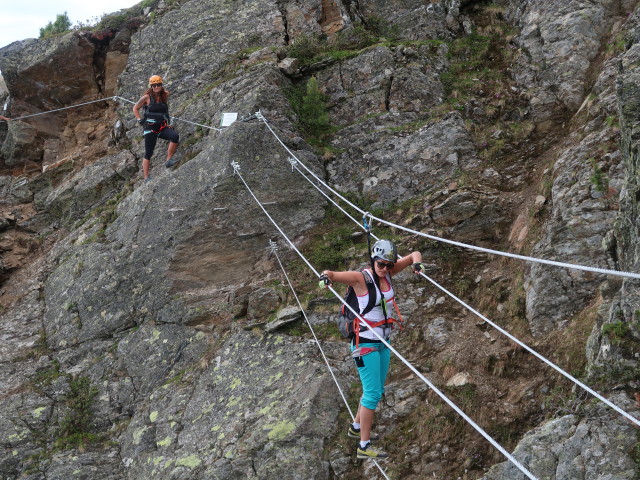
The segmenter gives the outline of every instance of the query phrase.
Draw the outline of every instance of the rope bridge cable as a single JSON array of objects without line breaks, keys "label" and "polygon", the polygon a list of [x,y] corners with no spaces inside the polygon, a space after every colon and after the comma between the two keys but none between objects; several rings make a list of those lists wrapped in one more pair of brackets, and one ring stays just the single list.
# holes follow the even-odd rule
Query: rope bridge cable
[{"label": "rope bridge cable", "polygon": [[121,98],[116,96],[114,96],[105,98],[73,105],[52,110],[50,110],[33,114],[26,115],[10,119],[13,120],[20,120],[37,116],[56,112],[69,109],[76,108],[82,106],[99,102],[111,100],[117,98]]},{"label": "rope bridge cable", "polygon": [[[327,366],[329,372],[349,413],[350,416],[353,422],[355,419],[354,415],[342,390],[330,364],[318,339],[310,321],[302,305],[290,279],[283,265],[277,252],[277,243],[270,240],[270,250],[274,255],[283,273],[292,292],[310,330],[321,354]],[[374,463],[384,477],[388,480],[391,480],[389,478],[378,462],[372,458]]]},{"label": "rope bridge cable", "polygon": [[640,427],[640,420],[634,417],[586,385],[525,344],[493,322],[452,293],[440,285],[435,281],[422,272],[420,274],[435,286],[442,291],[458,302],[470,311],[479,317],[519,345],[562,375],[584,390],[589,393],[626,418]]},{"label": "rope bridge cable", "polygon": [[[20,120],[33,117],[75,108],[99,102],[112,100],[121,101],[135,105],[137,103],[123,97],[117,96],[108,97],[69,106],[28,115],[13,118],[10,120]],[[210,126],[194,122],[177,117],[170,117],[173,119],[212,130],[219,131],[224,131],[224,129]]]},{"label": "rope bridge cable", "polygon": [[[582,382],[577,379],[545,357],[515,337],[475,309],[469,305],[425,274],[421,272],[420,274],[435,286],[447,295],[459,303],[465,308],[482,319],[508,338],[548,365],[569,380],[635,424],[640,426],[640,420],[639,420],[598,393]],[[315,188],[349,218],[361,227],[359,228],[365,228],[356,219],[343,209],[329,196],[314,183],[302,172],[296,167],[297,161],[290,159],[291,165]],[[378,239],[373,233],[371,235]]]},{"label": "rope bridge cable", "polygon": [[596,273],[638,279],[640,279],[640,274],[631,272],[612,270],[567,263],[527,256],[480,247],[439,237],[405,227],[374,216],[363,210],[351,202],[334,189],[328,185],[295,156],[295,155],[281,140],[271,127],[264,116],[259,112],[255,115],[265,124],[272,134],[288,153],[299,162],[302,167],[324,186],[343,201],[356,210],[363,214],[367,214],[370,218],[388,226],[396,228],[420,236],[436,241],[446,243],[464,248],[507,257],[521,260],[553,266],[581,270]]},{"label": "rope bridge cable", "polygon": [[[328,289],[359,319],[361,325],[367,328],[414,373],[434,391],[444,401],[499,451],[514,465],[531,480],[538,480],[510,454],[456,405],[421,373],[407,360],[372,328],[363,319],[342,297],[334,288],[328,285]],[[295,246],[292,242],[273,219],[259,201],[240,173],[240,165],[236,162],[232,162],[234,172],[242,182],[249,193],[271,222],[291,247],[319,278],[320,276],[318,272]]]},{"label": "rope bridge cable", "polygon": [[[198,123],[183,119],[179,117],[172,116],[171,119],[173,119],[181,121],[189,124],[198,126],[212,130],[219,131],[219,132],[224,131],[224,129],[210,126]],[[134,104],[137,103],[119,96],[116,96],[112,98],[114,98],[119,99],[125,102],[136,105]]]}]

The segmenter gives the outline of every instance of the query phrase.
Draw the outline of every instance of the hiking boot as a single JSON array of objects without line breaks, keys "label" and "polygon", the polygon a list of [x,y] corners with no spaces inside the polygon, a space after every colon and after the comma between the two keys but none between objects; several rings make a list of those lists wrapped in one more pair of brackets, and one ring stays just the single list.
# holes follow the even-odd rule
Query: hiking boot
[{"label": "hiking boot", "polygon": [[[351,423],[349,426],[348,432],[348,436],[352,438],[360,438],[360,429],[355,429]],[[370,433],[370,441],[378,441],[380,438],[380,436],[376,434],[372,433]]]},{"label": "hiking boot", "polygon": [[172,158],[166,161],[165,166],[166,168],[170,168],[177,164],[179,162],[179,158],[178,158],[174,155]]},{"label": "hiking boot", "polygon": [[365,459],[372,458],[376,459],[381,458],[387,458],[388,454],[384,451],[373,448],[370,443],[363,447],[358,446],[357,451],[357,459]]}]

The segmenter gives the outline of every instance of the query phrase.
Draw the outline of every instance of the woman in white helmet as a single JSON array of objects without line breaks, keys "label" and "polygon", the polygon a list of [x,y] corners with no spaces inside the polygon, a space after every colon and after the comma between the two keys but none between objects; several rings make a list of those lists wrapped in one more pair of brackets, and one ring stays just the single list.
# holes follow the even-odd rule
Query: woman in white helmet
[{"label": "woman in white helmet", "polygon": [[[336,282],[346,284],[353,288],[357,296],[361,312],[365,310],[369,300],[369,292],[364,275],[370,275],[376,285],[377,296],[375,306],[363,316],[368,325],[382,338],[388,341],[394,319],[390,316],[396,308],[391,277],[412,264],[415,274],[423,270],[421,253],[417,251],[398,259],[396,247],[390,240],[379,240],[374,245],[371,252],[372,267],[363,271],[352,271],[340,272],[325,270],[320,277],[327,283]],[[351,348],[361,381],[363,391],[355,421],[349,426],[348,436],[361,439],[357,449],[357,458],[386,458],[388,454],[371,446],[371,441],[378,440],[379,436],[371,434],[375,409],[382,397],[390,360],[390,351],[369,328],[360,327],[360,332],[351,342]]]},{"label": "woman in white helmet", "polygon": [[[173,157],[177,149],[179,142],[179,134],[168,124],[170,120],[167,101],[170,93],[164,89],[162,77],[154,75],[149,78],[149,87],[145,93],[133,107],[133,112],[138,122],[144,127],[145,153],[143,160],[143,175],[146,182],[149,178],[149,167],[151,158],[158,138],[169,140],[165,167],[169,168],[176,163]],[[139,111],[143,106],[147,107],[146,113],[144,119]]]}]

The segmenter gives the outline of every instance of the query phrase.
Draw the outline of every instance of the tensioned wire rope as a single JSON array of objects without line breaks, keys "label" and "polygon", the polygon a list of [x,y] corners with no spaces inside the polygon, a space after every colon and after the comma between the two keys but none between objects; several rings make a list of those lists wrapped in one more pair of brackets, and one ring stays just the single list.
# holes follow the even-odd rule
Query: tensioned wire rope
[{"label": "tensioned wire rope", "polygon": [[[353,422],[355,419],[354,415],[342,390],[330,364],[318,339],[310,321],[302,305],[290,279],[283,265],[277,252],[277,243],[270,240],[270,250],[274,255],[283,273],[299,307],[303,314],[306,322],[313,336],[315,342],[325,362],[333,380],[346,407]],[[388,480],[390,480],[386,473],[382,468],[375,458],[372,458],[376,466],[384,477]]]},{"label": "tensioned wire rope", "polygon": [[[420,372],[393,347],[383,338],[361,317],[359,313],[353,309],[331,285],[326,286],[359,320],[361,325],[367,328],[414,373],[425,383],[446,403],[455,411],[510,461],[516,467],[531,480],[539,480],[519,462],[453,402],[443,393],[427,378]],[[255,195],[240,173],[240,165],[236,162],[230,163],[234,169],[234,173],[238,176],[251,196],[278,231],[284,238],[290,246],[314,273],[320,279],[319,273],[296,247],[271,216]]]},{"label": "tensioned wire rope", "polygon": [[[522,347],[537,358],[542,361],[572,382],[635,424],[640,426],[640,420],[634,417],[588,386],[518,339],[465,302],[432,279],[423,272],[419,273],[435,286],[460,304],[465,308],[486,322],[508,338]],[[311,184],[314,188],[361,228],[366,229],[366,227],[347,212],[319,187],[306,176],[297,166],[298,161],[293,159],[289,159],[293,169],[297,170],[300,175]],[[374,238],[380,239],[372,233],[371,233]],[[367,218],[366,214],[363,218]]]},{"label": "tensioned wire rope", "polygon": [[507,257],[531,262],[544,264],[558,267],[574,269],[597,273],[637,279],[640,279],[640,274],[631,272],[612,270],[567,263],[499,251],[455,241],[432,235],[405,227],[374,216],[351,202],[334,189],[327,184],[302,162],[296,156],[285,144],[274,131],[262,113],[260,111],[255,114],[256,118],[262,121],[267,127],[275,138],[292,157],[299,162],[302,167],[320,183],[335,195],[347,204],[364,215],[383,224],[420,236],[433,240],[453,245],[464,248]]},{"label": "tensioned wire rope", "polygon": [[[13,118],[9,119],[13,121],[19,120],[61,111],[79,107],[99,102],[111,100],[121,101],[135,105],[137,103],[123,97],[117,96],[112,96],[96,100],[90,101],[56,109],[36,113]],[[225,129],[210,126],[186,120],[179,117],[172,116],[171,120],[178,120],[190,124],[217,131],[222,131]]]},{"label": "tensioned wire rope", "polygon": [[[640,274],[611,270],[553,261],[493,250],[475,246],[434,236],[399,225],[374,216],[356,206],[335,190],[328,185],[299,160],[295,155],[282,141],[273,130],[262,113],[258,112],[254,115],[265,124],[272,134],[291,156],[298,163],[318,181],[330,191],[350,206],[371,219],[383,224],[434,240],[461,247],[518,259],[566,268],[570,268],[599,273],[632,278],[640,278]],[[425,278],[474,313],[534,355],[582,388],[639,426],[639,421],[626,412],[607,400],[584,384],[512,336],[451,293],[439,285],[429,277],[421,272]],[[10,120],[19,120],[87,105],[113,99],[135,104],[135,102],[119,96],[113,96],[38,113],[17,117]],[[183,119],[179,117],[170,117],[172,118],[190,124],[217,131],[223,131],[223,129],[209,126]],[[348,215],[346,211],[338,206],[341,211]],[[302,173],[296,166],[297,172]]]}]

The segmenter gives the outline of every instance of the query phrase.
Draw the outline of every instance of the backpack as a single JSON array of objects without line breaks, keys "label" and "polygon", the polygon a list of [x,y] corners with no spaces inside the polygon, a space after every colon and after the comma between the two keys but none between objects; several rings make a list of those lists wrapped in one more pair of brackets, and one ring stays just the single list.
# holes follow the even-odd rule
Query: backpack
[{"label": "backpack", "polygon": [[[374,308],[377,297],[377,287],[372,277],[368,272],[362,271],[368,291],[368,303],[365,308],[361,311],[356,293],[352,286],[348,286],[343,300],[356,311],[360,312],[360,316],[364,316]],[[356,329],[356,324],[359,320],[352,311],[342,304],[340,308],[337,321],[337,325],[343,337],[353,339],[360,328]]]}]

